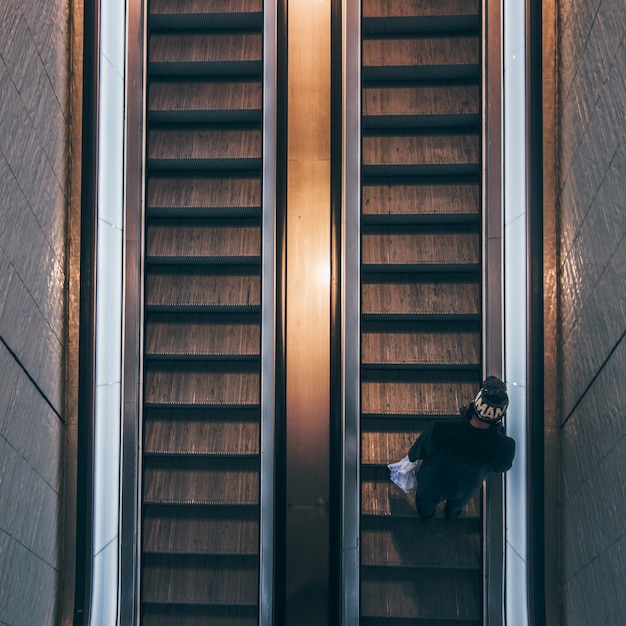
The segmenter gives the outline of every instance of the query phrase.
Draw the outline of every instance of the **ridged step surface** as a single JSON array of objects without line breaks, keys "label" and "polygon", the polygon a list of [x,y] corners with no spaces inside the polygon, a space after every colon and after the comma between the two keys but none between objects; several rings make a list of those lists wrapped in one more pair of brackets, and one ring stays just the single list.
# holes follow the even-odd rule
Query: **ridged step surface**
[{"label": "ridged step surface", "polygon": [[481,497],[477,495],[454,522],[445,521],[442,502],[432,520],[421,521],[415,510],[415,492],[406,494],[390,481],[387,465],[403,458],[417,437],[436,420],[448,420],[475,396],[481,373],[481,254],[480,175],[481,171],[480,8],[477,0],[401,1],[364,0],[362,30],[361,286],[361,449],[360,626],[479,626],[482,615]]},{"label": "ridged step surface", "polygon": [[252,626],[258,624],[260,494],[260,374],[262,93],[262,3],[257,0],[148,0],[147,155],[144,299],[145,304],[143,405],[141,622],[150,626]]},{"label": "ridged step surface", "polygon": [[149,119],[154,122],[183,123],[235,123],[260,121],[261,113],[262,90],[260,82],[229,82],[187,81],[179,83],[164,81],[151,84],[149,98]]},{"label": "ridged step surface", "polygon": [[364,0],[362,6],[363,19],[362,30],[368,35],[377,34],[419,33],[448,32],[475,32],[480,24],[480,7],[479,0],[443,0],[436,2],[429,0],[395,0],[391,3],[387,0]]},{"label": "ridged step surface", "polygon": [[204,0],[151,0],[149,17],[152,28],[160,30],[177,30],[205,28],[210,30],[217,29],[223,29],[227,30],[240,29],[260,28],[262,21],[262,0],[212,0],[208,3]]}]

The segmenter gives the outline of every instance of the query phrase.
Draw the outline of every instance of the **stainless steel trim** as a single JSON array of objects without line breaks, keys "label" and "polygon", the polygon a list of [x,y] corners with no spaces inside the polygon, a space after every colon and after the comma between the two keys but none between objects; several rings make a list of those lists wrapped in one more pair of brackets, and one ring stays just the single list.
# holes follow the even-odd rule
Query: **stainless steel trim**
[{"label": "stainless steel trim", "polygon": [[[124,228],[124,297],[123,320],[122,429],[121,507],[120,600],[119,624],[131,625],[139,623],[140,588],[139,583],[141,540],[141,503],[140,492],[143,367],[142,361],[143,323],[143,251],[144,229],[144,165],[145,127],[144,122],[145,100],[145,59],[146,43],[144,35],[146,26],[145,5],[142,0],[126,0],[126,37],[127,45],[125,95],[126,107],[124,201],[125,205]],[[141,46],[131,45],[135,42],[141,42]]]},{"label": "stainless steel trim", "polygon": [[[502,149],[502,8],[500,0],[483,0],[482,9],[482,224],[483,249],[482,270],[482,304],[483,376],[496,375],[503,377],[504,356],[503,255]],[[483,625],[500,626],[504,623],[504,494],[503,478],[499,475],[487,478],[483,490]]]},{"label": "stainless steel trim", "polygon": [[259,622],[261,626],[272,626],[274,619],[274,556],[275,528],[274,509],[275,453],[274,444],[275,436],[276,292],[276,141],[277,125],[276,121],[277,65],[277,7],[275,2],[264,0],[263,97],[263,155],[262,178],[262,280],[261,347],[261,457],[260,480],[260,561],[259,584]]},{"label": "stainless steel trim", "polygon": [[359,622],[360,596],[359,561],[360,481],[360,362],[360,191],[361,141],[361,5],[359,0],[344,0],[342,13],[343,65],[342,81],[343,109],[342,209],[343,213],[342,244],[342,319],[341,323],[343,388],[343,472],[342,481],[343,499],[342,522],[342,626],[357,626]]}]

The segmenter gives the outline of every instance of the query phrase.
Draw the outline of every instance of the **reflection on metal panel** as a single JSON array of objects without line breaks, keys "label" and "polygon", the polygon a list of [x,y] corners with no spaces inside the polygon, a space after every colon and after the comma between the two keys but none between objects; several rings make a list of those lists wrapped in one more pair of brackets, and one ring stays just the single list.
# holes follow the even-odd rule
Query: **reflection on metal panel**
[{"label": "reflection on metal panel", "polygon": [[506,478],[506,584],[511,593],[506,593],[506,621],[510,626],[524,626],[528,623],[526,541],[527,504],[526,499],[526,433],[527,429],[526,400],[527,301],[526,280],[527,251],[526,246],[526,160],[525,21],[526,3],[506,0],[503,8],[504,80],[503,116],[504,120],[504,201],[505,281],[505,369],[510,401],[506,432],[515,439],[517,444],[516,459]]},{"label": "reflection on metal panel", "polygon": [[317,624],[327,622],[328,591],[329,511],[330,328],[330,3],[312,3],[301,0],[291,0],[288,4],[288,45],[289,67],[287,183],[287,325],[286,368],[287,397],[286,412],[286,619],[288,625]]},{"label": "reflection on metal panel", "polygon": [[124,171],[120,164],[125,162],[124,94],[125,90],[125,42],[120,39],[125,30],[125,1],[119,0],[113,2],[102,2],[100,9],[100,62],[99,89],[97,201],[98,220],[96,281],[97,285],[96,308],[96,394],[94,425],[93,579],[91,605],[91,625],[106,626],[116,624],[118,615],[119,563],[120,536],[119,529],[120,494],[122,358],[121,349],[123,283]]}]

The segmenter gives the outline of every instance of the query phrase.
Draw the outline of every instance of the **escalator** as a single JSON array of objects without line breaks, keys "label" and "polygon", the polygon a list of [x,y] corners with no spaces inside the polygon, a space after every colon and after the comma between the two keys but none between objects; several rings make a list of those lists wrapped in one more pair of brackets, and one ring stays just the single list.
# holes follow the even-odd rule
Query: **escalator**
[{"label": "escalator", "polygon": [[[141,622],[149,626],[250,626],[259,624],[261,343],[263,17],[261,0],[149,0],[145,254],[145,293],[141,559]],[[474,499],[458,521],[445,522],[441,508],[429,522],[417,519],[412,494],[405,495],[390,483],[386,465],[401,458],[428,423],[453,416],[475,394],[481,379],[481,190],[480,15],[477,1],[363,0],[361,218],[361,400],[360,623],[364,626],[479,626],[483,612],[483,552],[480,496]]]},{"label": "escalator", "polygon": [[261,199],[262,135],[262,10],[260,0],[232,0],[217,2],[151,0],[148,4],[148,45],[145,297],[141,621],[147,625],[190,625],[251,626],[258,623],[260,442]]},{"label": "escalator", "polygon": [[428,423],[458,414],[458,408],[471,400],[481,380],[480,55],[480,15],[477,1],[444,0],[440,2],[364,0],[362,18],[361,301],[361,416],[360,623],[364,626],[420,625],[425,626],[477,626],[482,623],[482,527],[479,496],[467,506],[459,520],[446,522],[441,504],[432,520],[422,521],[416,516],[413,493],[407,495],[390,483],[387,464],[401,459]]}]

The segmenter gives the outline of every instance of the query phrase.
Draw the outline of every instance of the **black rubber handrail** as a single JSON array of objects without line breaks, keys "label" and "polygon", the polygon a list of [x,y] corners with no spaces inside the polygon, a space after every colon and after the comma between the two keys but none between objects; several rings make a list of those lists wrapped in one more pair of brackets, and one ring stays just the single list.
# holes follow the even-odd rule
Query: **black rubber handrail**
[{"label": "black rubber handrail", "polygon": [[77,452],[75,589],[74,594],[74,626],[81,626],[90,622],[93,552],[93,479],[95,396],[95,363],[96,329],[95,325],[96,287],[95,273],[97,253],[97,181],[99,42],[100,20],[99,1],[84,2],[83,81],[82,113],[81,225],[80,260],[79,344]]}]

